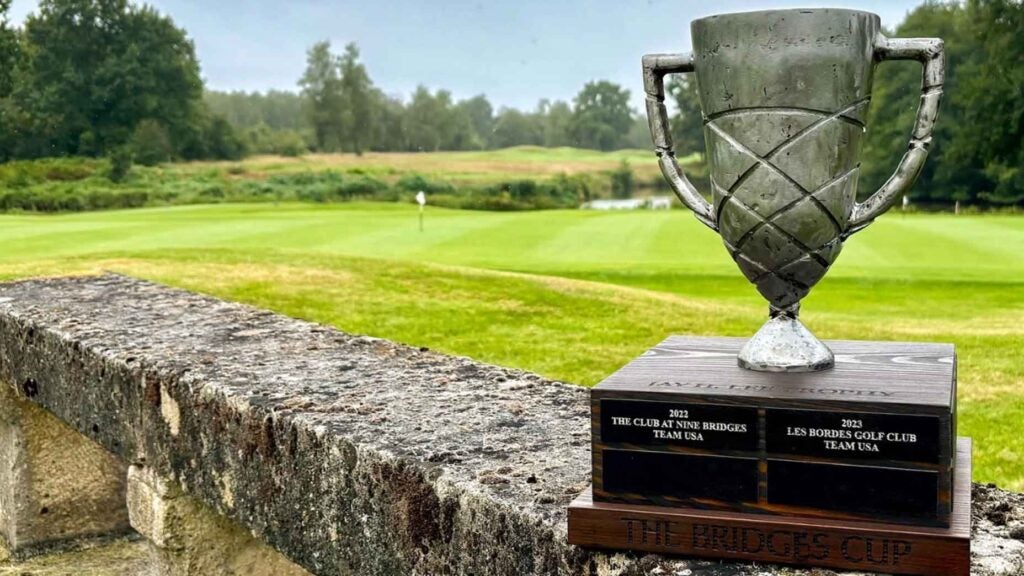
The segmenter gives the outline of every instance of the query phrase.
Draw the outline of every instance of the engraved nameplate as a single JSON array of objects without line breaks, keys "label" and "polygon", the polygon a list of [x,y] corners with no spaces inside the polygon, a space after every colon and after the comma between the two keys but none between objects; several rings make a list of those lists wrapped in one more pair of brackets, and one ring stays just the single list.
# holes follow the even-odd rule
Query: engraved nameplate
[{"label": "engraved nameplate", "polygon": [[770,454],[787,454],[835,459],[849,459],[873,461],[895,461],[940,463],[940,419],[932,416],[779,409],[768,409],[766,413],[766,451]]},{"label": "engraved nameplate", "polygon": [[757,409],[752,408],[673,402],[618,400],[601,400],[601,441],[607,443],[625,443],[648,446],[665,445],[722,450],[756,450],[758,446]]}]

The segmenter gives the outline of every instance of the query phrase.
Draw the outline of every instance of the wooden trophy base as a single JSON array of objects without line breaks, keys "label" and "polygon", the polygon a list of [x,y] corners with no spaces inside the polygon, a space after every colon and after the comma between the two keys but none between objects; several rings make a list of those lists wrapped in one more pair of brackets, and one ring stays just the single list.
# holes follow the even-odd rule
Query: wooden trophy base
[{"label": "wooden trophy base", "polygon": [[582,494],[568,508],[568,540],[572,544],[588,547],[632,550],[744,561],[753,561],[924,576],[970,576],[971,482],[971,440],[960,437],[957,442],[951,523],[949,528],[915,526],[840,519],[775,516],[771,515],[643,505],[594,502],[590,488]]}]

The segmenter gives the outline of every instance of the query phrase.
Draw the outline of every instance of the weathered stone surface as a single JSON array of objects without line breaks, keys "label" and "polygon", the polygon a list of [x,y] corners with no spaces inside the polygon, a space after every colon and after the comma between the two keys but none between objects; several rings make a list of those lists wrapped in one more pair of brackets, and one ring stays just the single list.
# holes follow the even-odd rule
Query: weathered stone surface
[{"label": "weathered stone surface", "polygon": [[[565,544],[565,505],[587,485],[590,465],[587,391],[521,372],[358,336],[262,311],[122,277],[102,277],[31,281],[0,286],[0,378],[127,461],[147,466],[182,485],[188,494],[235,520],[315,574],[475,574],[716,575],[811,574],[771,568],[585,551]],[[983,550],[1006,552],[977,555],[977,576],[1018,574],[994,561],[997,557],[1011,567],[1023,557],[1010,533],[1024,518],[1019,496],[980,487],[975,538]]]},{"label": "weathered stone surface", "polygon": [[16,555],[23,557],[41,549],[51,548],[76,538],[125,533],[129,529],[124,497],[125,465],[101,447],[37,405],[17,397],[10,386],[0,386],[0,533],[7,548]]},{"label": "weathered stone surface", "polygon": [[154,546],[154,570],[161,576],[311,576],[308,572],[288,560],[278,552],[253,536],[233,521],[212,511],[204,504],[185,494],[173,483],[159,477],[150,467],[131,466],[128,474],[127,501],[132,526]]},{"label": "weathered stone surface", "polygon": [[164,576],[153,562],[153,551],[148,543],[137,536],[130,536],[111,540],[94,540],[73,550],[51,553],[33,557],[23,561],[0,561],[0,576]]}]

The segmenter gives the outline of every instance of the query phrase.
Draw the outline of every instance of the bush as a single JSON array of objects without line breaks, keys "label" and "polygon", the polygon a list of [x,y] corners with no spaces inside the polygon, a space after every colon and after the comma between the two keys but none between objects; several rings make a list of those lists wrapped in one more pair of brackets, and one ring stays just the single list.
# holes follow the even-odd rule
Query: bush
[{"label": "bush", "polygon": [[[403,174],[394,185],[367,173],[344,173],[334,170],[274,174],[266,177],[242,164],[201,166],[198,170],[154,169],[132,164],[133,146],[112,149],[106,160],[68,158],[0,163],[0,211],[52,212],[130,208],[149,205],[184,205],[196,203],[294,201],[326,203],[363,199],[398,202],[407,201],[420,190],[430,194],[431,205],[454,208],[499,211],[573,208],[591,195],[592,180],[586,176],[560,176],[546,180],[521,179],[457,188],[447,182],[431,179],[418,174]],[[138,131],[142,136],[152,127]]]},{"label": "bush", "polygon": [[354,197],[372,197],[380,194],[388,190],[388,185],[384,182],[369,176],[356,176],[358,177],[348,179],[343,182],[340,189],[344,199],[350,199]]},{"label": "bush", "polygon": [[145,166],[153,166],[170,160],[173,151],[167,131],[157,120],[144,120],[139,123],[134,132],[131,141],[131,148],[136,162]]},{"label": "bush", "polygon": [[207,127],[205,136],[207,153],[209,158],[224,160],[237,160],[247,156],[247,148],[245,143],[226,119],[221,116],[217,116],[212,119]]},{"label": "bush", "polygon": [[455,188],[448,182],[433,180],[429,180],[423,176],[417,173],[410,173],[401,177],[396,183],[396,187],[401,190],[415,193],[421,191],[432,195],[439,194],[451,194],[455,192]]},{"label": "bush", "polygon": [[275,134],[272,152],[287,157],[298,157],[304,155],[309,149],[305,140],[299,133],[292,131],[280,131]]},{"label": "bush", "polygon": [[611,187],[611,193],[614,198],[630,198],[633,196],[634,182],[633,172],[627,159],[623,159],[619,167],[610,173]]},{"label": "bush", "polygon": [[107,174],[108,178],[111,182],[118,183],[123,182],[128,176],[131,170],[133,162],[133,157],[131,149],[125,145],[117,148],[111,152],[109,160],[110,164]]}]

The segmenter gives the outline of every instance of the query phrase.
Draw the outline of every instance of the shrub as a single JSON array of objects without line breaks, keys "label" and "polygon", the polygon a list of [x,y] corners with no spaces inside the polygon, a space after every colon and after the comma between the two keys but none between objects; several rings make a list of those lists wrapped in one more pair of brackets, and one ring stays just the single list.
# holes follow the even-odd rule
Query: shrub
[{"label": "shrub", "polygon": [[153,166],[170,160],[173,151],[167,131],[157,120],[143,120],[137,125],[131,140],[131,147],[136,162],[146,166]]},{"label": "shrub", "polygon": [[350,199],[354,197],[371,197],[387,191],[389,186],[384,182],[376,179],[370,176],[359,176],[357,177],[348,179],[343,182],[340,189],[344,199]]},{"label": "shrub", "polygon": [[280,155],[288,157],[298,157],[304,155],[308,150],[308,146],[304,138],[299,133],[292,131],[280,131],[275,134],[272,151]]},{"label": "shrub", "polygon": [[223,160],[237,160],[246,156],[248,151],[245,143],[226,119],[222,116],[215,116],[206,128],[205,140],[208,157]]},{"label": "shrub", "polygon": [[455,192],[454,186],[447,182],[435,180],[429,180],[423,176],[417,173],[410,173],[403,176],[397,181],[396,186],[398,189],[409,192],[417,192],[422,191],[431,195],[442,194],[451,194]]},{"label": "shrub", "polygon": [[623,159],[619,167],[610,173],[611,187],[612,196],[616,198],[629,198],[633,197],[634,179],[633,172],[627,159]]},{"label": "shrub", "polygon": [[125,145],[112,150],[109,160],[110,165],[107,174],[108,179],[112,182],[117,183],[123,182],[128,176],[131,170],[133,162],[133,157],[131,149]]}]

